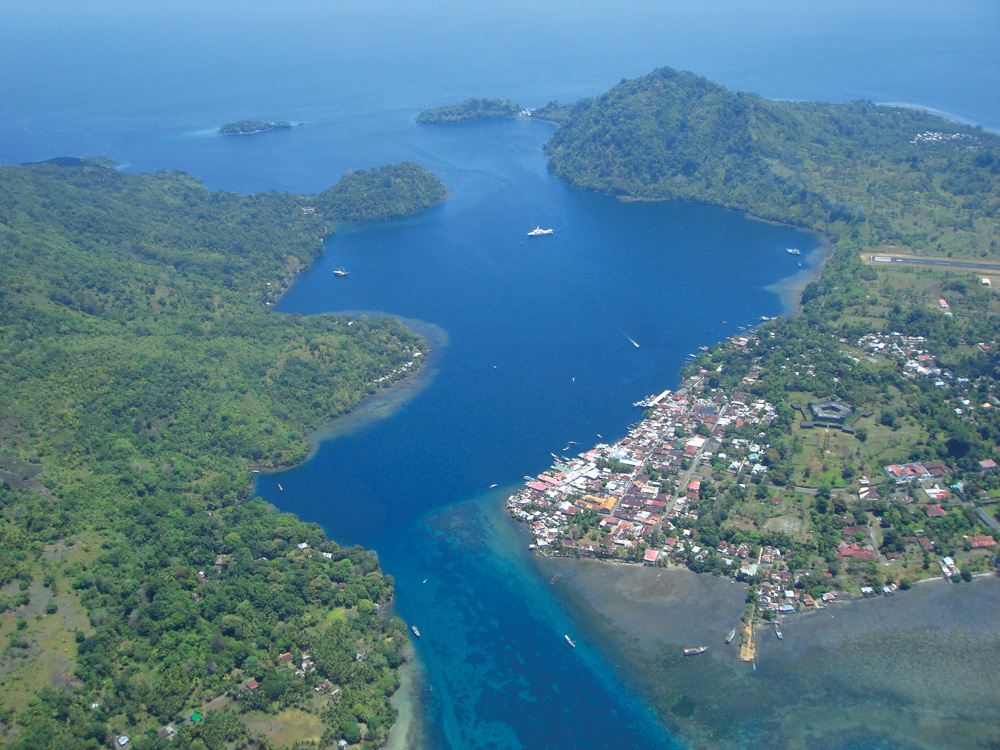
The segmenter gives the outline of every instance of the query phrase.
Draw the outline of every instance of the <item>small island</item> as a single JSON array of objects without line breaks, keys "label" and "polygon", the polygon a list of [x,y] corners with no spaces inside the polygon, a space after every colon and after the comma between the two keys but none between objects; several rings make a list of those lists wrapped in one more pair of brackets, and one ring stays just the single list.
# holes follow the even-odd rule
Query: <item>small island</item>
[{"label": "small island", "polygon": [[224,124],[217,131],[223,135],[236,135],[260,133],[274,130],[292,128],[292,123],[285,121],[243,120]]},{"label": "small island", "polygon": [[417,164],[408,161],[396,164],[389,164],[367,170],[352,171],[344,175],[335,186],[319,194],[316,198],[316,207],[328,220],[349,222],[393,219],[412,214],[438,203],[448,195],[448,189],[434,174]]},{"label": "small island", "polygon": [[419,123],[428,123],[445,124],[494,119],[508,119],[529,117],[531,113],[510,101],[497,98],[489,99],[482,99],[470,98],[460,103],[427,109],[419,114],[414,120]]}]

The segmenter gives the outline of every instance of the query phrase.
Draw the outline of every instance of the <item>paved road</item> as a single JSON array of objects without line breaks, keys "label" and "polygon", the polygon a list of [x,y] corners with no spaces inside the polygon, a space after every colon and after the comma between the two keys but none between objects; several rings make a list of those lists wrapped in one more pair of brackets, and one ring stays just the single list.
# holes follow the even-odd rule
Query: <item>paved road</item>
[{"label": "paved road", "polygon": [[[922,560],[908,559],[901,559],[894,561],[888,561],[882,562],[880,567],[893,567],[911,564]],[[961,552],[951,555],[953,560],[969,559],[982,556],[974,552]],[[941,559],[940,554],[931,554],[932,566],[936,561]]]},{"label": "paved road", "polygon": [[870,255],[870,261],[880,263],[900,263],[932,266],[966,268],[970,269],[992,271],[1000,272],[1000,264],[984,263],[973,261],[965,261],[949,259],[930,259],[903,257],[884,255]]}]

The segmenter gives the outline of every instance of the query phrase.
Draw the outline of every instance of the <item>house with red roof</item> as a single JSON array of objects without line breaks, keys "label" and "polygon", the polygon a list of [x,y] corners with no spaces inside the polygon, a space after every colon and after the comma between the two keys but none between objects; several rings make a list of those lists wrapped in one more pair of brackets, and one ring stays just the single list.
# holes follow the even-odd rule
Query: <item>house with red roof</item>
[{"label": "house with red roof", "polygon": [[992,536],[969,536],[967,538],[970,544],[973,549],[981,549],[995,546],[997,542]]},{"label": "house with red roof", "polygon": [[851,543],[841,542],[838,548],[838,556],[842,562],[848,559],[877,562],[877,556],[871,549],[859,547],[856,543]]}]

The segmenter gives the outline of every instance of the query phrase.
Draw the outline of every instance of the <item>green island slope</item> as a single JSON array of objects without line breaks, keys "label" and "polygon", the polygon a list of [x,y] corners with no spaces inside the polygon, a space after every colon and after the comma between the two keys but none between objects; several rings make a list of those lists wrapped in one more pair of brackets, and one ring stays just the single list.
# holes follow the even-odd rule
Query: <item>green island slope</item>
[{"label": "green island slope", "polygon": [[516,117],[521,112],[521,108],[508,100],[503,100],[498,98],[488,99],[470,98],[460,103],[427,109],[420,113],[414,120],[419,123],[427,123],[446,124],[495,119],[510,119]]},{"label": "green island slope", "polygon": [[225,135],[238,135],[258,133],[281,129],[287,129],[292,127],[292,123],[285,121],[242,120],[223,124],[218,130],[219,133]]},{"label": "green island slope", "polygon": [[983,229],[1000,207],[996,150],[1000,140],[995,134],[953,122],[919,110],[862,103],[774,102],[753,94],[732,91],[693,74],[662,68],[644,77],[620,83],[601,96],[568,105],[551,104],[539,111],[562,123],[545,147],[553,173],[574,186],[629,198],[690,200],[746,211],[758,217],[829,231],[832,225],[863,220],[872,222],[873,244],[894,239],[922,247],[920,234],[892,222],[892,213],[931,210],[943,234]]},{"label": "green island slope", "polygon": [[[340,216],[316,211],[313,198],[275,193],[248,196],[209,190],[181,171],[138,176],[115,171],[105,159],[58,159],[51,163],[0,167],[0,429],[0,689],[0,745],[17,748],[105,748],[126,734],[137,749],[169,746],[154,732],[169,725],[178,732],[169,747],[262,747],[294,744],[303,738],[379,745],[395,719],[390,702],[407,642],[402,623],[382,615],[394,588],[370,552],[337,547],[320,529],[248,496],[252,467],[281,467],[307,457],[305,432],[418,366],[427,343],[392,320],[273,314],[266,308],[321,249],[320,239]],[[274,744],[258,738],[265,730],[277,732]]]},{"label": "green island slope", "polygon": [[447,188],[435,175],[412,161],[346,173],[335,186],[319,194],[315,206],[325,215],[337,221],[363,221],[382,220],[401,217],[417,212],[443,200],[448,194]]}]

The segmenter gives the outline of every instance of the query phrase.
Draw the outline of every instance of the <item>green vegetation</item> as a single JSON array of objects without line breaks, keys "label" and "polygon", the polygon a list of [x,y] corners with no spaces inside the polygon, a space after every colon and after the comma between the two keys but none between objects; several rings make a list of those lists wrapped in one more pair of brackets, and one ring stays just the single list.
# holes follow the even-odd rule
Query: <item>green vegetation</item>
[{"label": "green vegetation", "polygon": [[[924,268],[873,261],[880,254],[998,262],[1000,244],[1000,136],[919,111],[860,102],[841,104],[769,101],[755,95],[731,91],[690,73],[662,69],[570,106],[554,102],[533,114],[561,125],[546,146],[552,172],[572,185],[630,199],[680,199],[718,205],[822,232],[834,243],[820,278],[804,288],[800,316],[767,322],[746,341],[723,344],[699,355],[684,371],[686,378],[704,374],[704,397],[766,406],[768,418],[726,428],[720,449],[728,458],[693,468],[704,489],[679,526],[694,531],[699,553],[688,550],[678,557],[694,569],[733,573],[733,550],[743,546],[752,558],[763,546],[783,549],[784,559],[764,567],[757,577],[783,589],[799,575],[797,587],[809,593],[896,581],[905,589],[915,580],[939,574],[937,559],[954,556],[963,581],[989,566],[991,532],[981,515],[995,516],[1000,477],[992,462],[1000,450],[998,323],[1000,300],[980,275],[998,278],[994,271]],[[814,425],[805,403],[834,396],[857,408],[845,427]],[[896,484],[883,467],[914,462],[935,465],[935,475]],[[639,560],[643,544],[625,554]]]},{"label": "green vegetation", "polygon": [[316,208],[333,221],[363,221],[382,220],[401,217],[420,211],[444,199],[448,193],[446,186],[434,175],[422,167],[412,162],[404,162],[362,171],[351,172],[343,176],[337,184],[317,197]]},{"label": "green vegetation", "polygon": [[915,250],[951,250],[963,254],[998,253],[996,233],[990,234],[1000,210],[1000,137],[980,129],[961,125],[921,111],[861,102],[838,104],[769,101],[753,94],[730,91],[694,74],[662,68],[645,77],[621,83],[597,98],[581,101],[569,107],[553,104],[551,119],[563,122],[546,146],[553,174],[575,186],[628,198],[692,200],[747,211],[757,216],[840,235],[842,229],[865,221],[870,247],[899,243]]},{"label": "green vegetation", "polygon": [[[180,171],[137,176],[109,169],[102,160],[60,160],[0,171],[0,393],[0,634],[10,640],[0,660],[0,686],[5,687],[4,743],[13,747],[107,747],[123,732],[139,747],[167,746],[149,735],[166,722],[176,724],[182,747],[246,746],[251,736],[240,712],[294,708],[321,717],[325,742],[362,734],[368,746],[383,741],[394,716],[389,704],[404,643],[402,625],[379,614],[392,595],[392,580],[380,573],[375,557],[360,549],[340,549],[317,529],[247,496],[252,466],[274,468],[300,461],[307,455],[306,430],[353,407],[380,382],[391,383],[425,348],[424,342],[394,321],[280,315],[266,310],[296,274],[316,257],[328,221],[301,196],[273,193],[250,196],[208,190]],[[196,708],[206,715],[202,722],[180,724]],[[231,692],[224,709],[206,702]],[[305,654],[311,652],[313,665],[296,675]],[[260,683],[254,692],[242,687],[253,677]]]},{"label": "green vegetation", "polygon": [[419,123],[455,123],[494,119],[508,119],[516,117],[522,109],[510,101],[497,98],[491,99],[482,99],[470,98],[460,103],[428,109],[420,113],[414,120]]},{"label": "green vegetation", "polygon": [[[927,554],[917,541],[932,542],[934,557],[950,555],[976,561],[988,552],[971,553],[965,537],[992,533],[978,518],[973,507],[993,502],[991,494],[1000,488],[1000,475],[982,467],[994,458],[1000,441],[1000,415],[997,411],[996,313],[982,314],[981,308],[948,316],[927,310],[935,302],[923,295],[886,310],[882,318],[857,319],[861,308],[879,304],[879,292],[894,293],[885,276],[862,264],[845,239],[827,266],[819,288],[807,289],[802,316],[773,321],[762,328],[759,341],[752,347],[721,347],[700,356],[687,374],[708,369],[707,387],[728,393],[741,390],[776,407],[767,432],[767,482],[757,479],[759,493],[750,494],[715,468],[712,477],[720,482],[717,493],[699,507],[701,529],[721,527],[727,540],[736,543],[739,531],[770,528],[770,518],[792,518],[800,532],[788,541],[801,568],[839,572],[837,553],[840,542],[853,542],[899,556],[878,578],[874,566],[846,564],[871,585],[885,577],[914,579],[938,573],[918,566]],[[832,395],[860,408],[849,428],[809,426],[811,417],[793,411],[807,402]],[[885,473],[885,465],[940,461],[946,469],[941,479],[897,484]],[[925,510],[936,501],[927,493],[934,487],[945,490],[946,517],[929,518]],[[755,439],[757,426],[727,431],[726,437]],[[812,488],[816,494],[787,493],[786,485]],[[918,355],[929,369],[925,375],[914,372]],[[771,508],[768,500],[778,493],[784,497],[780,506]],[[862,480],[873,488],[861,497]]]},{"label": "green vegetation", "polygon": [[567,122],[572,112],[591,100],[585,99],[575,105],[561,103],[557,101],[553,101],[543,106],[532,111],[532,119],[537,120],[551,122],[561,125]]},{"label": "green vegetation", "polygon": [[228,123],[221,126],[218,131],[221,134],[227,135],[250,134],[264,132],[272,130],[291,128],[292,124],[287,121],[271,121],[249,120],[244,120],[240,121]]}]

